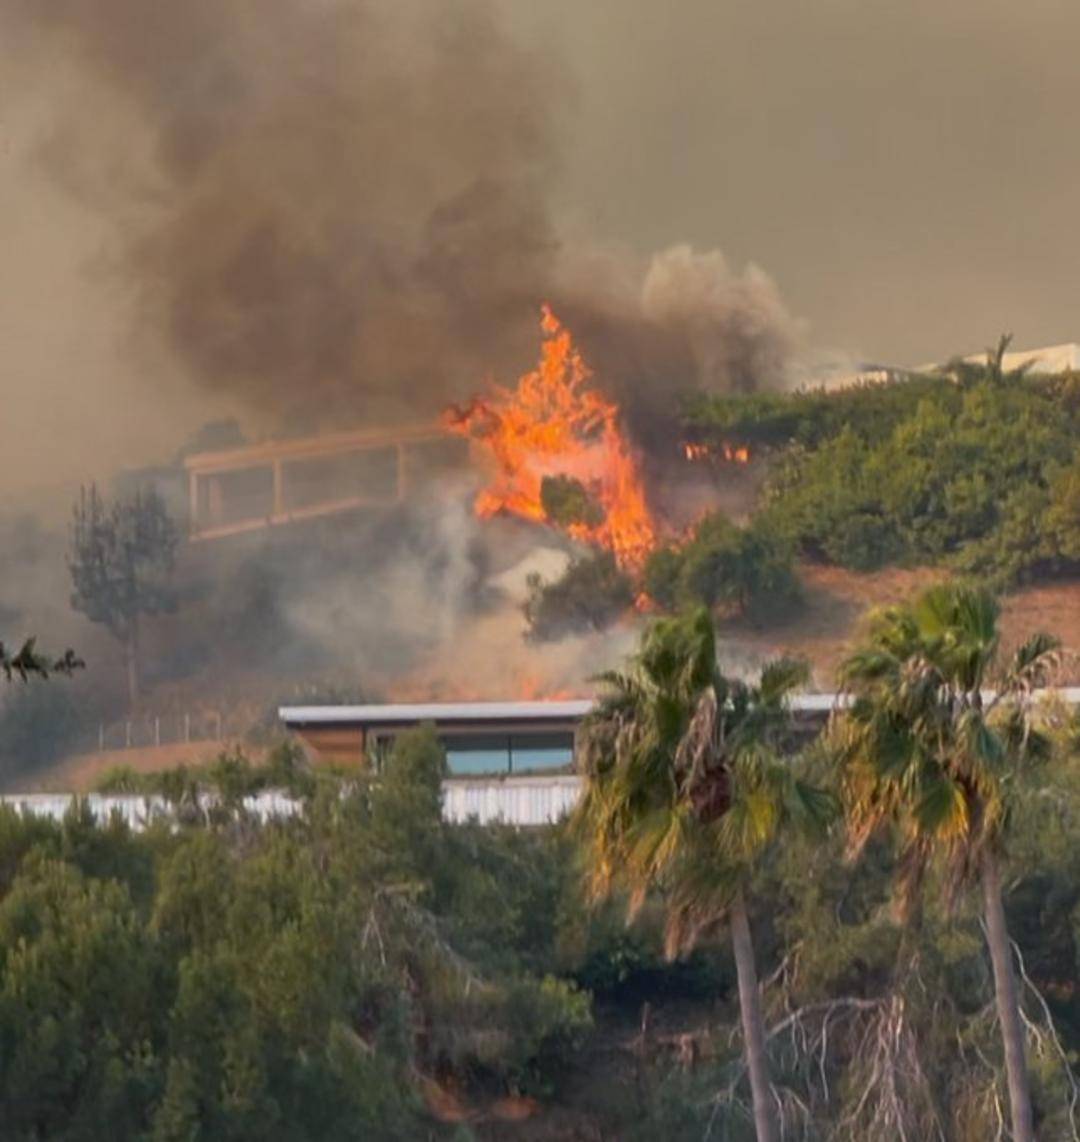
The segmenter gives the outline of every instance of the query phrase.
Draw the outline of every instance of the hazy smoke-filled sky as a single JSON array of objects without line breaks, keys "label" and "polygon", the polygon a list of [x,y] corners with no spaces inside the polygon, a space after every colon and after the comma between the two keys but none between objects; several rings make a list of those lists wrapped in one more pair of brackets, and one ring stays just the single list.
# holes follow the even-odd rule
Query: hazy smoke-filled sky
[{"label": "hazy smoke-filled sky", "polygon": [[[1080,338],[1075,282],[1080,161],[1071,126],[1080,98],[1080,5],[1063,0],[867,3],[863,0],[694,0],[667,6],[628,0],[363,3],[357,0],[0,0],[0,433],[6,489],[65,481],[166,455],[191,427],[221,412],[269,409],[302,425],[309,400],[356,413],[357,377],[373,378],[360,404],[377,414],[422,392],[452,398],[477,374],[531,364],[535,301],[551,293],[595,335],[603,363],[629,377],[642,374],[641,360],[718,371],[717,383],[740,383],[745,370],[771,369],[793,341],[889,362],[915,362],[983,346],[1008,327],[1022,346]],[[636,318],[656,323],[662,337],[622,348]]]},{"label": "hazy smoke-filled sky", "polygon": [[666,5],[629,0],[555,0],[532,6],[507,0],[507,7],[530,12],[530,31],[562,44],[581,91],[566,150],[560,202],[591,234],[651,250],[678,241],[723,249],[735,263],[753,259],[772,274],[792,310],[809,320],[814,341],[890,362],[913,363],[987,345],[1003,328],[1015,330],[1018,347],[1080,339],[1080,229],[1076,224],[1080,172],[1074,120],[1080,100],[1080,6],[1072,0],[696,0]]}]

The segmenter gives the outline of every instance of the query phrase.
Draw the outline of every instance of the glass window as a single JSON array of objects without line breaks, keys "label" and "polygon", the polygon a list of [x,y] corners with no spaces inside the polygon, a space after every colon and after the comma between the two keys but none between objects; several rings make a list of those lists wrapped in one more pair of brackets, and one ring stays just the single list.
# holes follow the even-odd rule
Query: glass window
[{"label": "glass window", "polygon": [[573,753],[574,737],[572,732],[540,732],[512,734],[510,739],[511,769],[513,773],[522,773],[571,768],[573,764]]},{"label": "glass window", "polygon": [[453,775],[504,774],[510,770],[509,737],[505,734],[491,735],[462,735],[444,736],[448,769]]}]

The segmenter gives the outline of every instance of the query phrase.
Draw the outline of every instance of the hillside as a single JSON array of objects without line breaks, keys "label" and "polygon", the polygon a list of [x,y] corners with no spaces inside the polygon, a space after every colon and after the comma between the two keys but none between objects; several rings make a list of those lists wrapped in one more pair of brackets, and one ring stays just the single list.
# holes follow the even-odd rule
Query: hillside
[{"label": "hillside", "polygon": [[[862,617],[873,607],[897,603],[948,573],[936,568],[892,569],[863,574],[836,567],[804,564],[799,569],[805,604],[777,627],[757,626],[747,619],[732,619],[720,628],[721,655],[731,669],[753,669],[767,659],[782,654],[796,655],[812,663],[812,687],[826,692],[835,686],[835,670],[854,640]],[[214,671],[163,687],[157,699],[175,709],[206,709],[225,698],[234,703],[236,730],[225,744],[207,741],[129,749],[75,752],[31,773],[20,775],[5,783],[4,791],[87,791],[108,769],[121,764],[146,773],[183,763],[198,764],[229,744],[240,747],[253,760],[262,756],[265,746],[252,743],[238,727],[257,724],[272,732],[272,702],[290,692],[282,678],[239,663],[218,665]],[[1066,581],[1022,588],[1004,596],[1002,627],[1006,644],[1016,644],[1038,630],[1056,634],[1069,650],[1080,650],[1080,582]],[[403,680],[402,688],[371,697],[405,700],[431,697],[431,690],[415,691],[419,678]],[[1080,661],[1066,658],[1059,680],[1061,684],[1080,684]],[[610,651],[610,664],[616,666],[630,631],[599,644]],[[523,662],[531,652],[513,628],[506,634]],[[293,693],[320,696],[297,680],[292,687]],[[345,699],[331,688],[321,692],[323,701]],[[543,690],[529,696],[545,697]]]},{"label": "hillside", "polygon": [[[862,574],[838,567],[804,564],[798,569],[805,593],[805,606],[777,628],[757,628],[746,620],[731,621],[722,630],[722,638],[738,657],[741,653],[756,659],[787,652],[807,659],[812,664],[815,689],[827,690],[833,688],[835,670],[853,642],[861,619],[870,608],[901,602],[925,586],[949,575],[947,571],[932,568],[894,569]],[[1069,650],[1080,650],[1080,582],[1073,580],[1025,587],[1003,596],[1003,638],[1008,645],[1016,644],[1037,630],[1056,634]],[[1080,682],[1080,664],[1066,661],[1060,680],[1062,684]]]}]

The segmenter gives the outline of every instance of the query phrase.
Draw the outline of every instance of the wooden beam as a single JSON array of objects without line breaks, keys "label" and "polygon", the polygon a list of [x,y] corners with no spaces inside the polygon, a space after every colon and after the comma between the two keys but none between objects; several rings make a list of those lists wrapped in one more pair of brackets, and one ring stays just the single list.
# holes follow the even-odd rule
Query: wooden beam
[{"label": "wooden beam", "polygon": [[380,508],[389,506],[396,502],[395,497],[355,496],[289,510],[262,517],[253,517],[226,524],[204,527],[192,532],[189,537],[192,542],[214,539],[259,530],[267,527],[281,525],[341,512],[369,507]]},{"label": "wooden beam", "polygon": [[448,439],[450,435],[445,428],[437,424],[426,423],[374,430],[364,430],[327,434],[319,436],[266,442],[256,445],[224,451],[196,454],[186,458],[183,463],[188,470],[206,474],[258,466],[279,460],[292,459],[395,447],[402,444],[441,441]]}]

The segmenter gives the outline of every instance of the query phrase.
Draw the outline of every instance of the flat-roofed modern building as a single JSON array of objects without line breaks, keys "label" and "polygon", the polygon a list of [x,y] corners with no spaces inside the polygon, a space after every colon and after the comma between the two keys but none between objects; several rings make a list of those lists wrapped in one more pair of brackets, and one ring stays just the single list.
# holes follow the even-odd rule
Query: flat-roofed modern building
[{"label": "flat-roofed modern building", "polygon": [[[447,752],[448,767],[451,777],[520,776],[573,771],[576,730],[593,706],[592,699],[566,700],[281,707],[278,713],[284,725],[300,739],[314,761],[328,760],[362,765],[383,755],[400,732],[427,723],[433,724]],[[822,725],[839,700],[835,694],[806,694],[795,696],[791,707],[797,723],[810,730]]]},{"label": "flat-roofed modern building", "polygon": [[279,711],[280,720],[295,734],[314,757],[363,764],[384,754],[399,733],[423,724],[433,724],[446,750],[450,776],[521,776],[572,771],[576,729],[593,705],[590,699],[573,700],[282,707]]},{"label": "flat-roofed modern building", "polygon": [[[443,786],[443,811],[448,820],[535,826],[557,821],[571,811],[581,795],[582,779],[573,763],[578,727],[594,705],[588,698],[566,701],[531,701],[282,707],[279,712],[282,723],[302,741],[312,760],[346,761],[359,766],[378,760],[402,731],[427,723],[433,724],[447,752],[449,775]],[[845,695],[822,693],[794,695],[791,707],[797,732],[811,735],[826,723],[831,714],[847,705]],[[1080,687],[1050,692],[1071,705],[1080,705]]]},{"label": "flat-roofed modern building", "polygon": [[[301,740],[313,760],[336,760],[362,765],[383,755],[401,731],[431,723],[446,749],[450,777],[519,777],[573,772],[575,742],[579,725],[594,706],[590,698],[566,700],[441,703],[404,703],[369,705],[291,706],[279,708],[280,721]],[[833,693],[806,693],[793,696],[790,705],[797,733],[811,734],[824,725],[832,713],[848,704],[846,695]],[[1080,706],[1080,686],[1035,692],[1038,701],[1052,695],[1072,706]]]}]

